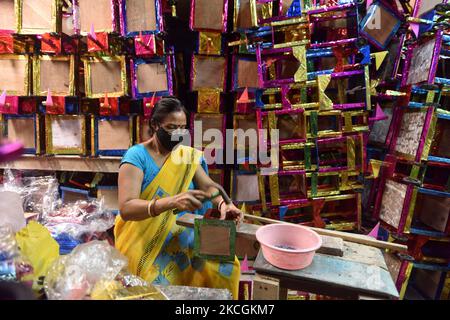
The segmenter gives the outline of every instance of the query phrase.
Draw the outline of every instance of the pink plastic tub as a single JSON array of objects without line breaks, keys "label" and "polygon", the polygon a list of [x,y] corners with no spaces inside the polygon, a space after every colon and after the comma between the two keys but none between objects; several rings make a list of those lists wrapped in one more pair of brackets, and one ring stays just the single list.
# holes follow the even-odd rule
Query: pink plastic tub
[{"label": "pink plastic tub", "polygon": [[256,233],[256,239],[260,242],[263,255],[266,260],[272,265],[281,269],[292,270],[297,270],[305,268],[311,264],[316,251],[322,246],[322,238],[315,232],[303,226],[286,224],[272,224],[259,228]]}]

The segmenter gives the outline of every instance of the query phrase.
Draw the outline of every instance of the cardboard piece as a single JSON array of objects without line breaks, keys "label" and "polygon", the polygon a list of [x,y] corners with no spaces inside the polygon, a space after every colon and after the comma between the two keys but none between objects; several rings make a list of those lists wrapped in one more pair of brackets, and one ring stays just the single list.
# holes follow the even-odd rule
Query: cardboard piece
[{"label": "cardboard piece", "polygon": [[100,118],[97,122],[98,148],[97,152],[101,154],[102,153],[110,151],[117,151],[124,152],[130,148],[132,139],[130,135],[131,129],[129,120],[102,119]]},{"label": "cardboard piece", "polygon": [[143,31],[157,31],[157,17],[156,0],[121,0],[124,2],[126,10],[126,31],[127,33]]},{"label": "cardboard piece", "polygon": [[380,219],[392,226],[398,229],[400,222],[401,218],[403,209],[403,203],[406,197],[407,185],[396,182],[391,180],[387,180],[386,183],[383,194],[380,212]]},{"label": "cardboard piece", "polygon": [[78,27],[82,35],[86,35],[90,33],[93,23],[95,27],[94,32],[109,32],[116,31],[115,24],[113,8],[113,0],[98,0],[94,1],[88,0],[78,0],[78,5],[77,12],[79,21],[79,25]]},{"label": "cardboard piece", "polygon": [[196,29],[205,29],[221,31],[225,31],[223,26],[224,24],[223,18],[227,16],[224,13],[225,6],[224,5],[225,0],[194,0],[193,3],[194,7],[193,28]]},{"label": "cardboard piece", "polygon": [[225,81],[226,59],[222,57],[216,57],[194,56],[193,61],[193,70],[194,76],[192,82],[192,90],[196,90],[204,88],[214,88],[222,90],[224,89]]},{"label": "cardboard piece", "polygon": [[0,25],[0,30],[14,31],[16,29],[15,12],[14,3],[16,2],[13,0],[4,0],[0,1],[0,10],[1,14]]},{"label": "cardboard piece", "polygon": [[280,284],[278,279],[269,278],[267,277],[263,277],[257,274],[253,281],[253,300],[279,300],[280,295],[279,294],[280,288]]},{"label": "cardboard piece", "polygon": [[395,150],[396,152],[409,157],[416,157],[420,143],[421,138],[427,114],[426,112],[406,112],[403,116],[400,126],[400,130],[396,141]]},{"label": "cardboard piece", "polygon": [[35,149],[37,148],[36,144],[36,140],[35,117],[25,117],[21,118],[17,117],[11,117],[6,120],[7,125],[6,136],[9,140],[14,141],[19,141],[23,143],[25,149]]},{"label": "cardboard piece", "polygon": [[0,57],[0,90],[6,90],[7,95],[11,95],[24,96],[28,95],[28,88],[27,84],[29,83],[28,74],[29,63],[27,57],[20,56],[16,55],[4,55]]},{"label": "cardboard piece", "polygon": [[157,63],[144,63],[138,64],[136,66],[137,92],[139,94],[146,94],[160,92],[164,92],[169,90],[167,73],[165,64]]},{"label": "cardboard piece", "polygon": [[50,32],[58,32],[60,28],[61,20],[59,13],[58,15],[57,0],[22,0],[16,1],[16,5],[21,6],[21,14],[18,18],[18,32],[22,34],[42,34]]},{"label": "cardboard piece", "polygon": [[195,219],[194,230],[194,235],[195,239],[194,246],[194,255],[204,259],[224,261],[234,261],[235,257],[236,226],[234,221],[221,220],[215,219]]}]

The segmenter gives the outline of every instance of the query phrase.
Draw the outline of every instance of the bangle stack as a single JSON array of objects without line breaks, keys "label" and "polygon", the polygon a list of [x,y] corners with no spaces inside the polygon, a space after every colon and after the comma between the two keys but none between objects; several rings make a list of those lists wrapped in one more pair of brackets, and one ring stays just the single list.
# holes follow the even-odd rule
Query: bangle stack
[{"label": "bangle stack", "polygon": [[219,202],[218,207],[219,212],[221,209],[222,204],[226,201],[223,199]]},{"label": "bangle stack", "polygon": [[150,217],[154,217],[156,216],[155,213],[154,208],[157,200],[155,199],[151,199],[153,200],[149,201],[147,209],[147,212]]}]

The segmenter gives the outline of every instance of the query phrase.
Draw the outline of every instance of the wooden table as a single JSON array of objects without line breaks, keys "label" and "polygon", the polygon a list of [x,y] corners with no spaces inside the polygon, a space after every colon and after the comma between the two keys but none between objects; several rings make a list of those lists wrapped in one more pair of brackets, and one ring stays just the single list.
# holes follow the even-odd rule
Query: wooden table
[{"label": "wooden table", "polygon": [[[256,258],[253,267],[259,275],[269,277],[279,282],[279,294],[271,295],[271,299],[278,298],[287,299],[287,289],[295,290],[350,299],[397,299],[399,295],[391,276],[381,250],[377,248],[341,240],[341,246],[336,247],[334,243],[324,242],[324,247],[320,248],[320,253],[316,252],[312,265],[305,269],[297,271],[287,271],[279,269],[269,264],[264,258],[261,251],[255,254]],[[248,241],[252,243],[256,241],[255,233],[261,226],[243,223],[237,229],[236,247],[239,243],[239,239]],[[178,225],[192,228],[194,224],[194,219],[203,217],[190,214],[186,214],[177,220]],[[268,287],[274,288],[273,282],[269,282]]]},{"label": "wooden table", "polygon": [[346,299],[398,299],[399,294],[389,272],[383,256],[381,250],[363,245],[348,242],[344,242],[344,255],[340,257],[316,253],[313,261],[311,265],[303,270],[293,271],[282,270],[273,266],[266,261],[261,250],[259,253],[253,266],[258,275],[270,277],[279,281],[279,296],[281,300],[287,299],[287,289],[295,290]]}]

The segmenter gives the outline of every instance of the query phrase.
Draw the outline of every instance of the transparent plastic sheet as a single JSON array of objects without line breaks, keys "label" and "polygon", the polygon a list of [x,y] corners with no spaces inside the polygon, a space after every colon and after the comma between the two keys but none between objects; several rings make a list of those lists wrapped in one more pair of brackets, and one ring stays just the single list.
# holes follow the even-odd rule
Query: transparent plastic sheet
[{"label": "transparent plastic sheet", "polygon": [[34,273],[33,267],[27,258],[26,258],[20,253],[17,242],[15,238],[14,233],[10,226],[0,226],[0,281],[12,281],[21,282],[32,288]]},{"label": "transparent plastic sheet", "polygon": [[21,177],[20,171],[15,173],[9,169],[5,169],[4,174],[4,182],[0,189],[0,191],[7,191],[19,193],[23,201],[23,208],[24,212],[37,213],[41,214],[44,211],[53,211],[59,197],[59,191],[58,193],[59,185],[58,180],[53,176],[23,177]]},{"label": "transparent plastic sheet", "polygon": [[232,296],[230,291],[226,289],[199,288],[195,287],[179,286],[157,286],[157,288],[161,290],[161,292],[171,300],[232,300]]},{"label": "transparent plastic sheet", "polygon": [[39,221],[50,230],[54,238],[64,234],[74,239],[85,242],[89,241],[97,234],[105,232],[114,226],[115,217],[112,211],[107,210],[104,205],[103,199],[95,199],[87,201],[83,200],[72,203],[64,204],[60,201],[54,210],[44,211]]},{"label": "transparent plastic sheet", "polygon": [[113,281],[121,271],[127,264],[127,259],[119,253],[116,249],[105,242],[99,241],[90,241],[92,242],[80,245],[72,251],[69,255],[63,256],[54,262],[50,268],[44,281],[44,287],[48,299],[53,300],[74,300],[87,299],[96,285],[100,281]]},{"label": "transparent plastic sheet", "polygon": [[141,278],[126,271],[121,271],[116,278],[116,280],[120,282],[124,287],[129,287],[144,286],[148,286],[148,282],[147,282]]},{"label": "transparent plastic sheet", "polygon": [[23,206],[26,212],[30,212],[42,214],[45,211],[53,210],[56,205],[59,198],[59,191],[58,193],[59,185],[58,180],[52,176],[44,176],[42,177],[27,177],[22,179],[24,184],[22,195],[24,202]]}]

